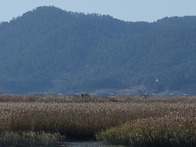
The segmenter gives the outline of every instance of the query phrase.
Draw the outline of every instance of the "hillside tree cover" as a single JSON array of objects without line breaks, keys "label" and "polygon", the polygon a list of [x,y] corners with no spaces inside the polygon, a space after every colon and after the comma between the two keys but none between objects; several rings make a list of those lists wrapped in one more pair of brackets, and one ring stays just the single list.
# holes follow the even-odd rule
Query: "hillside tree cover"
[{"label": "hillside tree cover", "polygon": [[123,89],[135,89],[132,94],[142,94],[146,92],[159,93],[169,91],[167,92],[186,93],[192,95],[196,94],[196,34],[196,17],[192,16],[164,18],[151,23],[145,22],[125,22],[106,15],[76,13],[64,11],[54,7],[39,7],[30,11],[17,18],[15,18],[9,22],[1,22],[0,27],[0,92],[17,94],[40,93],[47,91],[51,93],[93,92],[98,90],[111,91],[115,91]]}]

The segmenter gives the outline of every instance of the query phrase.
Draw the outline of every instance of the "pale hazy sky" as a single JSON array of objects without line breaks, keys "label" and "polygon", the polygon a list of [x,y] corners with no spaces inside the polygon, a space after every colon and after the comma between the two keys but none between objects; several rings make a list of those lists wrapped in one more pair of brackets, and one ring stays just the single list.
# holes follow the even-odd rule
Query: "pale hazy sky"
[{"label": "pale hazy sky", "polygon": [[0,22],[4,21],[8,21],[15,17],[21,16],[22,14],[35,8],[39,6],[52,5],[60,8],[64,10],[76,12],[92,13],[105,14],[110,15],[116,18],[127,21],[148,21],[152,22],[167,16],[179,16],[196,15],[196,0],[0,0]]}]

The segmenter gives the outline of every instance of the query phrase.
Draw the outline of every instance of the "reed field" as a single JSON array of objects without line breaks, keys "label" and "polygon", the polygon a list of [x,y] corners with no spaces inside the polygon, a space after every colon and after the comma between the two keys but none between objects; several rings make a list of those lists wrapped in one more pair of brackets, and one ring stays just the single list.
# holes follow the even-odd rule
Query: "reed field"
[{"label": "reed field", "polygon": [[91,96],[83,97],[75,95],[71,96],[60,96],[52,95],[48,96],[38,95],[31,95],[24,97],[20,96],[0,95],[0,146],[5,145],[5,143],[19,144],[20,143],[31,144],[42,143],[48,146],[53,146],[55,143],[64,141],[68,139],[96,139],[96,140],[111,144],[119,144],[129,146],[196,146],[196,97],[179,97],[157,98],[153,98],[149,97],[146,99],[142,97],[134,96],[124,96],[111,98],[107,98]]}]

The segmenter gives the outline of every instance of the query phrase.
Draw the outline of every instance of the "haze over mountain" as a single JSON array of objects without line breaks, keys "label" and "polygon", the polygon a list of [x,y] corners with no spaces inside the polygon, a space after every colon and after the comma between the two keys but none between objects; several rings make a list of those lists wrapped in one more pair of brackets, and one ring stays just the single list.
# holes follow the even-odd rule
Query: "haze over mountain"
[{"label": "haze over mountain", "polygon": [[142,22],[126,22],[115,19],[110,16],[105,16],[94,14],[84,15],[86,14],[69,12],[53,7],[40,7],[26,13],[20,17],[16,18],[9,22],[1,22],[0,27],[0,89],[2,93],[24,94],[29,93],[40,93],[44,92],[55,93],[95,92],[99,93],[120,92],[125,92],[131,94],[142,94],[146,92],[155,93],[168,93],[196,95],[196,20],[195,16],[164,18],[152,23]]}]

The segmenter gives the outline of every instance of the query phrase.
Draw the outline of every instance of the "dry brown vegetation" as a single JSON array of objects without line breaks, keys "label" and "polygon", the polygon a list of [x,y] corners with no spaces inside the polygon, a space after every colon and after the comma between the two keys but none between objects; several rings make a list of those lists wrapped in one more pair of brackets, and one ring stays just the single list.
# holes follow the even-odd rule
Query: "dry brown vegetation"
[{"label": "dry brown vegetation", "polygon": [[[94,134],[99,134],[97,138],[112,143],[123,144],[133,144],[133,139],[129,138],[129,143],[126,142],[122,143],[123,138],[119,142],[110,141],[114,139],[119,141],[120,139],[114,135],[120,132],[122,137],[122,129],[124,134],[129,134],[130,138],[130,123],[133,128],[138,128],[141,130],[133,129],[137,132],[143,131],[148,134],[151,130],[153,133],[161,129],[169,132],[173,131],[174,133],[187,134],[186,131],[192,131],[191,137],[185,139],[191,138],[195,144],[196,136],[196,98],[192,97],[187,98],[183,97],[159,98],[149,98],[145,99],[142,97],[132,96],[116,97],[112,98],[88,97],[83,98],[76,95],[63,97],[52,95],[48,96],[38,95],[31,95],[24,97],[19,96],[1,95],[0,98],[0,132],[36,132],[57,133],[70,137],[78,138],[85,137],[91,137],[96,135]],[[117,126],[119,126],[113,130],[105,133],[104,131]],[[170,139],[169,136],[175,141],[170,134],[167,139]],[[114,137],[109,139],[108,135]],[[184,130],[181,128],[190,128]],[[103,131],[101,134],[97,132]],[[146,140],[143,135],[143,140]],[[124,130],[120,127],[126,128]],[[148,137],[152,135],[151,133]]]}]

